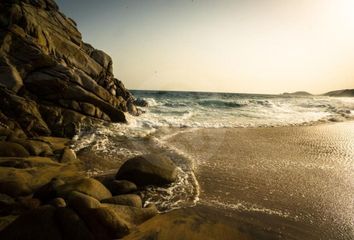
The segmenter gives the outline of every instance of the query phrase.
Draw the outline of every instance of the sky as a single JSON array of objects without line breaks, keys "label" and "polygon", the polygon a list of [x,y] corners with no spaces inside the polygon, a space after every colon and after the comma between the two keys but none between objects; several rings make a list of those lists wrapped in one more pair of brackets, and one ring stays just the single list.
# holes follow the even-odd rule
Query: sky
[{"label": "sky", "polygon": [[354,88],[354,0],[170,0],[56,0],[62,12],[76,21],[85,41],[109,54],[113,58],[114,75],[131,89],[206,91],[248,93],[280,93],[304,90],[316,94],[347,88]]}]

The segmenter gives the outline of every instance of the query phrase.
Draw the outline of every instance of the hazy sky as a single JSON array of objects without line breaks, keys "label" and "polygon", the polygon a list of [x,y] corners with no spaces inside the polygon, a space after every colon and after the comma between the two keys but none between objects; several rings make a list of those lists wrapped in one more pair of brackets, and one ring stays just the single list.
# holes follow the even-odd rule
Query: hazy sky
[{"label": "hazy sky", "polygon": [[111,55],[114,62],[114,70],[116,77],[122,80],[129,89],[187,90],[260,93],[280,93],[286,91],[306,90],[316,94],[332,90],[346,88],[354,88],[354,0],[176,0],[172,1],[164,0],[57,0],[62,11],[76,21],[85,41]]}]

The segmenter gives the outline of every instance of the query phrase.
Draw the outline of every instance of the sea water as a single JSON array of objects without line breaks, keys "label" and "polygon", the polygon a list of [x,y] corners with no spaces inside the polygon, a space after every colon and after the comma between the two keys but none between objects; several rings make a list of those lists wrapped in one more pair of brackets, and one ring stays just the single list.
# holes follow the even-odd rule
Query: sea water
[{"label": "sea water", "polygon": [[226,93],[190,92],[143,91],[132,91],[135,96],[147,100],[150,107],[144,110],[145,114],[136,119],[136,124],[140,126],[153,128],[164,127],[211,128],[236,127],[265,127],[312,124],[317,122],[334,121],[342,121],[354,118],[354,98],[337,98],[322,96],[299,96],[277,95],[244,94]]},{"label": "sea water", "polygon": [[[327,135],[318,136],[315,129],[309,133],[304,130],[289,131],[287,127],[320,125],[327,122],[346,122],[354,119],[354,98],[337,98],[322,96],[296,96],[194,92],[132,91],[135,97],[145,99],[150,106],[141,108],[144,113],[136,118],[127,114],[128,124],[102,124],[88,131],[83,129],[77,137],[75,147],[78,152],[86,149],[115,163],[113,173],[128,158],[142,154],[152,153],[162,153],[170,157],[178,167],[178,180],[169,186],[161,187],[148,187],[140,193],[146,205],[154,202],[161,212],[202,204],[208,205],[231,212],[250,214],[252,219],[256,218],[281,223],[271,229],[279,228],[277,232],[293,230],[283,228],[290,226],[306,229],[303,233],[296,232],[291,236],[298,240],[302,233],[310,239],[312,224],[319,225],[335,234],[341,234],[337,239],[350,239],[353,230],[353,215],[343,213],[352,209],[347,207],[352,201],[350,195],[353,187],[352,176],[354,152],[354,144],[351,137],[336,131],[329,139]],[[266,130],[272,128],[278,129],[279,136],[272,135],[266,136]],[[333,185],[328,179],[339,177],[346,183],[338,182]],[[89,173],[94,175],[104,173],[108,170],[101,168]],[[337,215],[323,215],[321,209],[328,211],[338,211]],[[343,198],[340,204],[328,192],[332,192]],[[336,221],[343,229],[328,224],[327,221]],[[316,183],[308,186],[308,178],[316,179]],[[256,130],[254,137],[248,129]],[[245,129],[247,132],[238,132],[237,129]],[[323,221],[322,216],[326,216],[327,220]],[[257,129],[263,129],[260,133]]]}]

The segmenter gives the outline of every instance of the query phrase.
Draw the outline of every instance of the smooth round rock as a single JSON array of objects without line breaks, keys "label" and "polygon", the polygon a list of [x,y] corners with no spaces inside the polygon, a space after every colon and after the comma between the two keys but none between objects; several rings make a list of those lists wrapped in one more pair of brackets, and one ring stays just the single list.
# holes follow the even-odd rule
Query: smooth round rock
[{"label": "smooth round rock", "polygon": [[107,188],[111,191],[112,195],[117,195],[131,193],[135,191],[137,191],[137,185],[132,182],[125,180],[112,180],[114,181],[110,181],[105,184]]},{"label": "smooth round rock", "polygon": [[120,195],[114,196],[111,198],[105,199],[100,202],[104,203],[108,203],[122,205],[130,206],[140,208],[142,207],[142,201],[139,195],[133,194],[123,194],[125,195]]},{"label": "smooth round rock", "polygon": [[21,145],[16,143],[2,141],[1,143],[0,141],[0,157],[29,157],[30,155],[28,151]]},{"label": "smooth round rock", "polygon": [[177,167],[167,156],[151,154],[149,155],[143,155],[132,158],[126,161],[121,167],[116,175],[116,179],[121,180],[128,180],[134,182],[137,186],[141,186],[154,185],[159,186],[171,183],[175,181],[177,177]]}]

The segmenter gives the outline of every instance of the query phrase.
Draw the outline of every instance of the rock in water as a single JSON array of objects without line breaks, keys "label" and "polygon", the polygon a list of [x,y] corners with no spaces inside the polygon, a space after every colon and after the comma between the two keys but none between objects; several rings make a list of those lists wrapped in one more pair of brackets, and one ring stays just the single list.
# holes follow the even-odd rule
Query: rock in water
[{"label": "rock in water", "polygon": [[163,185],[171,183],[175,181],[177,176],[177,167],[168,157],[160,155],[151,154],[149,155],[144,155],[135,157],[128,160],[123,164],[116,175],[116,179],[120,180],[125,179],[133,182],[139,186],[156,185]]},{"label": "rock in water", "polygon": [[1,87],[0,92],[0,117],[5,116],[8,120],[13,122],[15,127],[22,129],[28,136],[49,135],[72,137],[78,130],[82,124],[89,124],[100,121],[126,122],[125,112],[131,109],[133,115],[137,115],[133,96],[118,79],[114,78],[111,57],[102,51],[94,49],[91,45],[84,43],[74,21],[61,13],[53,0],[30,1],[26,0],[1,0],[0,5],[0,83]]},{"label": "rock in water", "polygon": [[148,107],[149,103],[148,105],[148,102],[144,99],[139,98],[135,100],[134,103],[136,106],[143,107]]}]

